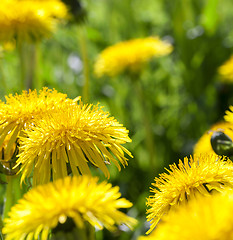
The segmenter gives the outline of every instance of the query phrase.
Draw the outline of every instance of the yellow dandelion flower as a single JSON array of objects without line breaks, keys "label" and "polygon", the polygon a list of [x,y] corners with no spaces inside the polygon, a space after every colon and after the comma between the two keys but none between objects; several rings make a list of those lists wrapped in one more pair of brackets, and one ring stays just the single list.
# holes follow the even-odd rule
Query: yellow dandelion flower
[{"label": "yellow dandelion flower", "polygon": [[43,118],[36,121],[35,126],[25,131],[25,137],[21,137],[20,144],[20,153],[17,161],[17,165],[21,165],[22,177],[22,181],[29,176],[34,168],[33,177],[33,184],[47,183],[51,178],[56,179],[67,176],[67,163],[74,175],[85,174],[90,174],[88,162],[101,169],[107,178],[109,174],[106,163],[114,163],[120,171],[121,168],[118,161],[125,167],[128,159],[123,155],[126,153],[132,157],[131,153],[121,145],[127,142],[132,142],[128,135],[128,130],[120,124],[113,117],[109,117],[109,113],[104,112],[98,105],[82,104],[81,99],[77,105],[69,104],[61,111],[43,113]]},{"label": "yellow dandelion flower", "polygon": [[31,5],[32,4],[36,6],[38,10],[38,11],[42,12],[40,13],[49,17],[52,17],[64,19],[67,18],[67,10],[66,6],[62,1],[58,0],[16,0],[22,2],[23,1],[29,5],[29,4]]},{"label": "yellow dandelion flower", "polygon": [[229,106],[229,110],[226,111],[225,114],[224,118],[226,122],[230,123],[228,124],[233,124],[233,106]]},{"label": "yellow dandelion flower", "polygon": [[206,131],[203,135],[198,141],[194,147],[194,154],[206,153],[211,154],[215,154],[215,153],[211,145],[211,137],[215,131],[220,131],[224,133],[232,139],[233,139],[233,132],[232,128],[233,126],[231,123],[225,122],[220,122],[215,124],[209,129],[211,130]]},{"label": "yellow dandelion flower", "polygon": [[178,166],[175,164],[170,165],[170,168],[167,173],[162,173],[159,178],[155,178],[155,183],[152,184],[151,192],[155,194],[147,199],[147,206],[151,207],[147,211],[148,215],[147,218],[152,224],[148,233],[152,231],[163,216],[171,210],[176,209],[178,205],[184,204],[190,199],[194,198],[200,194],[205,195],[209,195],[212,190],[219,192],[228,187],[233,187],[233,163],[224,157],[219,157],[215,155],[199,154],[201,155],[194,155],[194,157],[190,156],[190,158],[185,157],[183,163],[180,159]]},{"label": "yellow dandelion flower", "polygon": [[94,71],[97,76],[100,77],[104,75],[115,76],[127,70],[131,72],[138,72],[146,62],[148,62],[151,58],[166,55],[172,51],[172,47],[169,43],[162,41],[157,37],[146,37],[148,38],[135,39],[118,43],[105,49],[98,57],[94,66]]},{"label": "yellow dandelion flower", "polygon": [[48,235],[50,230],[55,228],[59,223],[64,224],[68,218],[71,218],[77,227],[78,228],[85,228],[85,222],[88,222],[92,225],[101,229],[104,227],[111,231],[115,229],[115,225],[125,224],[131,229],[137,222],[136,220],[119,211],[119,208],[129,208],[133,204],[120,196],[119,187],[114,187],[109,183],[106,182],[98,183],[98,178],[83,176],[77,177],[67,177],[45,185],[41,185],[32,189],[27,193],[23,197],[16,205],[12,207],[9,213],[9,217],[4,220],[4,226],[3,233],[6,234],[6,240],[17,239],[37,239],[41,232],[41,240],[47,240]]},{"label": "yellow dandelion flower", "polygon": [[33,42],[45,38],[49,37],[54,30],[59,18],[61,19],[66,17],[67,11],[65,4],[58,0],[50,0],[46,1],[36,0],[1,0],[0,7],[0,41],[6,42],[10,42],[16,39],[20,41],[26,41]]},{"label": "yellow dandelion flower", "polygon": [[233,81],[233,56],[231,56],[230,59],[227,60],[223,65],[219,67],[218,71],[221,77],[221,79],[223,82],[227,82],[232,83]]},{"label": "yellow dandelion flower", "polygon": [[189,202],[187,205],[180,208],[176,212],[172,212],[166,216],[163,220],[148,238],[142,239],[140,240],[181,240],[179,239],[186,240],[233,240],[233,218],[232,214],[233,208],[233,194],[231,189],[222,194],[216,194],[210,197],[203,197],[203,196]]},{"label": "yellow dandelion flower", "polygon": [[6,97],[6,103],[0,101],[0,148],[2,147],[5,140],[7,136],[11,135],[7,142],[7,146],[4,146],[4,158],[7,159],[11,158],[11,154],[13,150],[14,146],[17,141],[18,137],[23,134],[21,130],[29,128],[34,125],[34,121],[38,118],[41,118],[45,113],[46,111],[50,111],[60,107],[66,101],[74,102],[70,99],[68,99],[66,94],[59,93],[55,90],[51,90],[44,88],[38,94],[36,90],[27,92],[28,91],[23,91],[21,95],[16,94],[14,97],[12,94]]}]

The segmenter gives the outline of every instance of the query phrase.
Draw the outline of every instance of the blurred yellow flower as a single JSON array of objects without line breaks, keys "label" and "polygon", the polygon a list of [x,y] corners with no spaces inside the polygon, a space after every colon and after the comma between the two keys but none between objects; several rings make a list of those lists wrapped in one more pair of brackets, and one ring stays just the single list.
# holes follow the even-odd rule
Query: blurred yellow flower
[{"label": "blurred yellow flower", "polygon": [[[27,129],[33,126],[36,119],[42,117],[46,111],[50,111],[56,108],[61,108],[62,104],[67,101],[72,102],[74,101],[67,98],[66,94],[59,93],[55,90],[50,90],[44,87],[38,94],[36,90],[27,92],[28,91],[23,91],[21,95],[16,94],[15,96],[11,95],[5,97],[7,103],[0,101],[0,148],[2,149],[5,140],[4,151],[4,159],[10,159],[14,150],[15,143],[17,143],[19,135],[23,134],[22,130]],[[10,135],[8,139],[6,143],[5,138]]]},{"label": "blurred yellow flower", "polygon": [[193,149],[194,154],[206,153],[211,154],[215,154],[215,153],[211,145],[211,137],[215,130],[216,131],[220,131],[224,133],[230,137],[232,140],[233,138],[233,132],[232,128],[233,126],[231,123],[227,122],[220,122],[215,124],[209,129],[211,130],[206,131],[203,135],[198,141],[194,147],[194,151]]},{"label": "blurred yellow flower", "polygon": [[104,227],[111,231],[115,229],[115,225],[125,224],[131,229],[137,222],[136,220],[119,211],[120,208],[129,208],[133,204],[120,196],[119,187],[112,187],[111,183],[103,182],[98,184],[98,178],[96,178],[85,176],[80,176],[78,177],[67,177],[45,185],[41,185],[30,190],[16,205],[12,207],[8,218],[4,219],[4,226],[3,233],[6,234],[6,240],[21,239],[27,238],[28,239],[37,239],[41,233],[41,240],[47,240],[50,230],[55,228],[59,223],[64,224],[68,218],[71,218],[75,224],[77,228],[85,228],[85,222],[88,222],[92,225],[101,229]]},{"label": "blurred yellow flower", "polygon": [[233,209],[233,195],[232,190],[228,190],[222,194],[216,194],[210,197],[200,197],[191,201],[186,205],[181,207],[177,211],[169,213],[152,233],[149,237],[140,238],[140,240],[185,240],[233,240],[233,217],[232,213]]},{"label": "blurred yellow flower", "polygon": [[67,15],[67,10],[65,5],[59,0],[1,0],[0,7],[0,41],[6,42],[10,42],[15,40],[22,41],[27,41],[32,42],[46,38],[50,36],[52,32],[54,32],[58,19],[64,19]]},{"label": "blurred yellow flower", "polygon": [[114,163],[120,171],[121,168],[118,161],[125,167],[128,159],[123,155],[126,153],[132,157],[131,153],[121,145],[131,141],[128,135],[128,130],[120,124],[114,118],[109,116],[109,113],[105,112],[97,105],[84,104],[80,101],[75,105],[69,104],[61,110],[44,113],[42,118],[35,122],[36,125],[25,131],[25,136],[20,137],[20,153],[17,161],[17,165],[21,165],[22,176],[21,181],[30,175],[34,167],[33,178],[33,185],[50,182],[51,177],[55,180],[67,176],[67,163],[74,175],[85,174],[91,174],[88,164],[88,162],[99,168],[104,173],[106,177],[109,177],[109,172],[106,164]]},{"label": "blurred yellow flower", "polygon": [[171,210],[176,209],[178,205],[184,204],[190,199],[194,198],[199,195],[209,195],[212,190],[220,192],[229,187],[233,187],[233,163],[225,158],[214,155],[201,154],[199,155],[194,155],[194,157],[190,156],[190,158],[185,157],[183,163],[180,159],[178,166],[175,164],[170,165],[170,168],[167,173],[160,174],[159,178],[155,178],[155,183],[152,183],[151,193],[155,193],[147,199],[147,206],[150,207],[147,211],[147,218],[152,224],[148,233],[152,231],[163,216]]},{"label": "blurred yellow flower", "polygon": [[105,49],[99,56],[96,61],[94,66],[94,70],[95,74],[99,77],[106,75],[110,76],[110,77],[118,75],[124,71],[137,72],[141,70],[142,66],[152,58],[161,56],[169,54],[173,48],[169,43],[162,41],[157,37],[146,37],[148,38],[135,39],[118,43]]},{"label": "blurred yellow flower", "polygon": [[221,80],[224,82],[228,82],[232,83],[233,81],[233,56],[231,56],[230,59],[227,60],[223,65],[219,67],[218,71],[221,77]]}]

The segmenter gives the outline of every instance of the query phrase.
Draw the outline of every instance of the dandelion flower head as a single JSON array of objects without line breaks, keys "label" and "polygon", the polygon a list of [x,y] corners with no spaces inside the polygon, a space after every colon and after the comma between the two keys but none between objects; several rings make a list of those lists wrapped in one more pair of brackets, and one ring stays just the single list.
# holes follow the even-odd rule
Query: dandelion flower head
[{"label": "dandelion flower head", "polygon": [[100,54],[95,63],[94,68],[95,74],[99,77],[106,75],[111,76],[109,77],[115,76],[125,71],[136,72],[140,71],[140,70],[144,64],[154,57],[157,57],[169,54],[172,50],[172,46],[168,43],[164,41],[162,41],[157,37],[146,37],[148,38],[137,39],[121,42],[107,48]]},{"label": "dandelion flower head", "polygon": [[201,155],[196,155],[184,158],[184,162],[179,161],[178,165],[174,164],[170,165],[170,168],[167,173],[160,174],[159,178],[155,178],[155,182],[152,185],[151,192],[155,195],[151,195],[147,200],[147,206],[150,207],[147,211],[147,220],[151,222],[150,232],[154,229],[160,219],[171,210],[175,210],[177,206],[185,204],[188,200],[200,195],[209,196],[213,189],[216,192],[222,192],[226,188],[233,188],[233,163],[224,157],[220,157],[216,155],[200,154]]},{"label": "dandelion flower head", "polygon": [[0,41],[5,42],[10,42],[15,40],[22,41],[32,42],[46,38],[50,36],[54,31],[59,19],[65,18],[67,14],[67,10],[65,5],[59,0],[47,0],[49,1],[41,0],[1,0],[0,7]]},{"label": "dandelion flower head", "polygon": [[220,131],[224,133],[232,139],[233,139],[233,132],[232,127],[233,129],[233,124],[232,124],[228,122],[220,122],[215,124],[209,129],[211,130],[206,131],[203,135],[198,141],[194,147],[194,154],[206,153],[211,154],[215,154],[215,153],[211,145],[211,138],[212,134],[216,131]]},{"label": "dandelion flower head", "polygon": [[[36,90],[33,91],[29,90],[30,92],[24,91],[19,96],[18,94],[6,96],[6,102],[0,102],[0,148],[2,148],[4,141],[7,146],[4,146],[4,151],[5,159],[10,157],[12,150],[13,146],[17,141],[18,137],[23,134],[22,130],[27,129],[33,126],[36,119],[40,118],[44,115],[46,111],[51,111],[62,106],[66,101],[73,102],[73,100],[67,98],[66,94],[59,93],[55,90],[50,90],[44,87],[38,94]],[[7,136],[7,143],[5,140]],[[10,134],[10,139],[8,138]]]},{"label": "dandelion flower head", "polygon": [[84,104],[80,101],[75,105],[69,104],[61,111],[48,112],[43,115],[43,118],[36,122],[35,126],[25,131],[25,136],[20,138],[20,153],[17,161],[17,165],[21,164],[22,180],[29,177],[34,167],[33,178],[33,185],[50,182],[51,176],[53,180],[67,176],[67,163],[74,175],[85,174],[91,174],[88,163],[98,167],[104,173],[106,177],[109,177],[109,172],[106,164],[114,163],[120,171],[121,167],[118,161],[125,167],[128,163],[124,153],[132,157],[131,153],[121,145],[131,141],[128,135],[128,130],[120,124],[114,118],[109,116],[109,113],[104,112],[98,105]]},{"label": "dandelion flower head", "polygon": [[232,214],[233,208],[233,195],[232,190],[228,190],[221,194],[216,194],[212,196],[206,197],[202,196],[189,202],[187,205],[181,207],[175,212],[169,213],[152,233],[150,237],[150,235],[141,240],[168,240],[191,240],[233,240],[233,218]]},{"label": "dandelion flower head", "polygon": [[54,229],[59,223],[64,224],[68,218],[71,218],[77,227],[78,228],[85,228],[85,222],[88,222],[92,225],[101,229],[104,227],[111,231],[116,229],[116,225],[125,224],[131,229],[137,222],[136,220],[119,211],[119,208],[128,208],[132,206],[132,203],[121,197],[118,186],[114,187],[109,183],[106,182],[98,183],[98,177],[80,176],[78,177],[67,177],[45,185],[40,185],[26,193],[11,210],[8,215],[9,217],[4,220],[4,226],[3,233],[6,234],[6,240],[21,239],[33,239],[33,236],[36,240],[41,233],[41,240],[46,240],[51,229]]},{"label": "dandelion flower head", "polygon": [[229,106],[229,111],[228,109],[225,113],[225,116],[224,117],[225,121],[233,126],[233,106]]},{"label": "dandelion flower head", "polygon": [[227,60],[223,65],[219,67],[218,71],[221,77],[221,81],[226,82],[232,83],[233,81],[233,56],[231,56],[230,59]]}]

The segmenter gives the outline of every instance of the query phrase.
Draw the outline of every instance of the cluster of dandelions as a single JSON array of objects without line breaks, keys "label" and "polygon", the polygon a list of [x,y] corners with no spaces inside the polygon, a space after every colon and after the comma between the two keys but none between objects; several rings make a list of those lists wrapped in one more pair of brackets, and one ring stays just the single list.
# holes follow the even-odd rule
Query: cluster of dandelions
[{"label": "cluster of dandelions", "polygon": [[[178,164],[172,164],[166,172],[155,178],[155,182],[152,183],[151,194],[147,200],[147,218],[151,225],[147,232],[148,236],[142,236],[137,240],[163,240],[167,239],[174,240],[182,239],[187,240],[191,239],[196,240],[202,239],[209,240],[229,240],[233,239],[233,220],[231,212],[233,207],[233,164],[229,157],[231,157],[233,152],[232,150],[233,146],[232,142],[233,136],[233,107],[230,105],[230,110],[226,111],[224,118],[226,122],[220,122],[212,126],[210,130],[203,135],[194,147],[194,155],[189,157],[185,157],[183,161],[180,160]],[[215,150],[222,152],[224,156],[219,155]]]},{"label": "cluster of dandelions", "polygon": [[[15,165],[15,167],[19,166],[22,173],[22,181],[31,174],[33,169],[33,181],[35,185],[48,182],[53,179],[64,177],[71,171],[74,175],[85,174],[90,174],[89,163],[101,169],[104,173],[106,177],[109,177],[109,172],[106,166],[107,163],[114,163],[120,171],[121,167],[120,164],[127,166],[127,159],[125,153],[132,157],[131,153],[121,145],[132,140],[128,137],[128,130],[120,124],[114,118],[109,116],[109,113],[105,112],[97,105],[83,104],[80,98],[74,99],[70,99],[64,94],[59,93],[56,91],[45,88],[37,94],[37,90],[27,92],[25,91],[20,95],[6,97],[6,103],[1,102],[0,117],[0,147],[7,140],[6,146],[4,145],[3,155],[7,160],[12,157],[8,155],[15,151],[19,152]],[[10,139],[5,138],[10,135]]]},{"label": "cluster of dandelions", "polygon": [[218,143],[218,148],[222,151],[222,155],[226,155],[230,157],[233,153],[233,146],[232,142],[233,136],[233,106],[229,106],[229,110],[227,110],[224,116],[224,121],[218,122],[212,126],[211,127],[210,129],[206,131],[203,135],[198,141],[194,147],[194,153],[197,154],[201,153],[216,154],[215,152],[216,150],[216,146],[213,146],[213,136],[219,134],[218,138],[216,138],[216,143]]},{"label": "cluster of dandelions", "polygon": [[[151,194],[147,200],[147,220],[151,223],[150,228],[147,232],[148,236],[141,236],[138,240],[161,240],[169,239],[173,240],[177,239],[191,239],[196,240],[200,239],[211,240],[233,239],[233,226],[228,223],[233,221],[230,211],[233,207],[232,193],[233,183],[233,163],[227,157],[223,157],[212,154],[203,153],[188,157],[185,157],[183,161],[180,160],[178,164],[172,164],[166,173],[162,173],[159,177],[155,178],[155,182],[152,183]],[[224,203],[225,199],[228,199],[226,205]],[[221,206],[217,206],[221,203]]]},{"label": "cluster of dandelions", "polygon": [[[83,222],[88,222],[92,225],[101,229],[104,226],[110,230],[114,230],[114,225],[124,223],[131,228],[137,221],[120,212],[118,208],[127,208],[132,205],[128,200],[120,198],[119,187],[113,187],[105,182],[98,184],[97,179],[91,176],[91,166],[101,169],[107,178],[110,174],[106,165],[114,163],[120,171],[122,165],[127,166],[127,159],[125,153],[132,157],[131,153],[121,145],[131,141],[128,135],[128,130],[119,123],[98,105],[83,104],[80,98],[70,99],[64,94],[44,88],[39,93],[35,90],[30,92],[25,91],[20,95],[10,95],[6,98],[6,102],[0,102],[0,141],[2,157],[1,164],[11,162],[12,170],[17,169],[22,182],[30,182],[30,176],[33,180],[32,184],[35,188],[29,191],[11,210],[8,218],[4,220],[5,225],[3,231],[7,239],[31,239],[36,238],[40,235],[43,240],[47,239],[51,229],[71,218],[77,228],[83,228]],[[71,174],[75,177],[66,176]]]},{"label": "cluster of dandelions", "polygon": [[228,189],[221,194],[217,194],[210,196],[199,196],[191,201],[187,204],[172,212],[168,215],[164,217],[162,222],[161,222],[156,230],[152,232],[149,236],[141,237],[137,240],[180,240],[178,239],[187,240],[233,240],[233,219],[232,215],[233,205],[233,194],[232,189]]}]

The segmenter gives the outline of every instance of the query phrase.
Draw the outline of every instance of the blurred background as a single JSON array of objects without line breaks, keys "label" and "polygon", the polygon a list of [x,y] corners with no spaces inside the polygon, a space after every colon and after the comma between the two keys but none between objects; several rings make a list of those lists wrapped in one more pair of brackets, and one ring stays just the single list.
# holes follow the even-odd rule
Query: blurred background
[{"label": "blurred background", "polygon": [[[191,154],[195,144],[204,132],[209,129],[211,125],[223,119],[224,113],[233,102],[233,88],[231,84],[222,82],[217,70],[231,55],[233,44],[233,30],[230,26],[233,21],[233,1],[229,0],[156,0],[94,0],[66,1],[68,6],[72,6],[73,13],[82,17],[81,21],[65,23],[59,27],[54,35],[40,44],[37,75],[38,81],[34,87],[39,88],[46,86],[65,93],[71,98],[81,95],[84,83],[85,73],[89,78],[89,103],[98,103],[128,129],[132,142],[125,147],[132,152],[134,158],[129,160],[129,165],[120,172],[113,166],[109,166],[111,173],[110,181],[114,185],[118,185],[123,196],[133,202],[134,206],[129,212],[131,216],[136,217],[140,222],[136,230],[131,232],[124,227],[114,234],[106,231],[97,233],[97,239],[117,239],[122,240],[135,239],[140,235],[144,235],[149,226],[146,222],[146,199],[149,195],[149,188],[155,177],[171,164]],[[147,147],[145,124],[140,100],[137,96],[129,78],[125,73],[113,78],[107,77],[97,78],[93,73],[93,65],[98,55],[103,49],[120,41],[136,38],[142,38],[148,36],[157,36],[172,43],[174,49],[172,53],[163,57],[154,59],[145,67],[140,80],[144,95],[144,106],[147,112],[147,119],[150,124],[151,133],[153,141],[153,160]],[[21,92],[18,73],[19,63],[15,49],[2,50],[0,58],[0,98],[4,101],[4,95],[11,93]],[[99,173],[101,179],[104,179],[103,173]],[[84,63],[87,71],[84,73]]]}]

